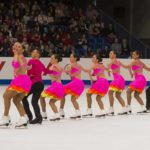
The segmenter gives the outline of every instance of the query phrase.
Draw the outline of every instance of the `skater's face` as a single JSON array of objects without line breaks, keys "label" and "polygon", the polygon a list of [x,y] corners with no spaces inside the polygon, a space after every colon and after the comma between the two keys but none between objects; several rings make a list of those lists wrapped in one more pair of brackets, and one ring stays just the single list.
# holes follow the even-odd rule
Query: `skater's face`
[{"label": "skater's face", "polygon": [[110,51],[109,56],[110,59],[115,59],[116,57],[116,53],[115,55],[114,51]]},{"label": "skater's face", "polygon": [[14,54],[22,54],[23,53],[23,49],[21,44],[17,42],[12,46],[14,47],[12,47]]},{"label": "skater's face", "polygon": [[138,54],[135,52],[133,52],[132,55],[132,59],[138,59],[139,58],[139,54]]},{"label": "skater's face", "polygon": [[52,64],[56,64],[58,61],[53,54],[51,57],[51,62]]},{"label": "skater's face", "polygon": [[98,59],[97,59],[96,55],[93,55],[92,60],[93,63],[98,63]]},{"label": "skater's face", "polygon": [[38,50],[33,50],[31,54],[31,57],[34,58],[40,58],[40,52],[39,54]]},{"label": "skater's face", "polygon": [[76,57],[75,59],[74,55],[71,54],[70,57],[70,62],[72,63],[76,62]]}]

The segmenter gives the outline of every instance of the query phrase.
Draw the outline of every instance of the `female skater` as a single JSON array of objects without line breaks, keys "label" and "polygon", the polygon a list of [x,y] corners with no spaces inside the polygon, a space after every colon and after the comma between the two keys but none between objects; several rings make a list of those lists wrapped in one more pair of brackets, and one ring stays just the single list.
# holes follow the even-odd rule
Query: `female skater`
[{"label": "female skater", "polygon": [[[28,65],[32,67],[29,71],[28,69],[28,74],[32,82],[32,86],[30,91],[28,95],[24,97],[22,101],[23,103],[24,108],[29,119],[30,124],[35,124],[40,123],[41,125],[42,121],[42,116],[40,112],[40,108],[38,104],[39,99],[44,88],[44,83],[42,81],[42,72],[44,72],[45,74],[46,70],[44,65],[40,60],[40,52],[38,50],[34,50],[31,53],[31,57],[33,58],[29,60]],[[34,110],[35,116],[36,117],[33,121],[33,116],[29,106],[28,99],[29,95],[30,95],[33,94],[32,97],[32,105]]]},{"label": "female skater", "polygon": [[[141,111],[140,109],[139,113],[143,113],[146,112],[146,108],[142,99],[140,96],[140,95],[146,86],[146,80],[143,74],[143,68],[148,71],[150,71],[150,67],[149,69],[140,59],[140,55],[139,51],[135,51],[132,53],[132,57],[133,61],[128,65],[126,67],[131,69],[131,77],[135,76],[135,80],[132,82],[130,84],[127,91],[127,96],[128,108],[128,112],[132,113],[131,106],[131,98],[132,98],[131,96],[134,91],[134,96],[135,98],[141,106]],[[132,73],[133,71],[133,75]]]},{"label": "female skater", "polygon": [[[70,94],[71,96],[71,100],[73,105],[75,109],[75,113],[74,115],[70,117],[70,119],[74,119],[81,118],[81,114],[78,102],[77,101],[77,100],[82,93],[84,89],[84,83],[81,79],[81,71],[89,72],[87,71],[89,70],[84,69],[81,65],[76,62],[80,60],[79,59],[76,54],[71,54],[70,57],[70,64],[67,66],[66,71],[70,76],[72,80],[71,82],[64,86],[65,92],[66,95]],[[64,118],[65,113],[64,115],[64,111],[65,97],[61,102],[60,106],[60,110],[59,112],[62,118],[63,116]]]},{"label": "female skater", "polygon": [[102,62],[102,58],[101,57],[97,55],[93,55],[93,56],[92,60],[93,64],[90,69],[90,72],[93,71],[93,74],[89,76],[91,76],[91,81],[93,81],[92,76],[92,75],[97,77],[97,81],[94,83],[92,85],[88,90],[87,93],[87,107],[88,105],[87,113],[82,117],[86,117],[93,116],[92,109],[91,111],[92,100],[91,96],[94,94],[96,95],[96,99],[100,109],[100,113],[94,117],[101,117],[106,115],[104,108],[103,102],[102,101],[102,97],[103,97],[107,94],[109,86],[108,80],[106,79],[105,78],[104,72],[105,70],[108,71],[108,69],[104,66]]},{"label": "female skater", "polygon": [[14,78],[6,90],[3,96],[4,100],[4,112],[2,120],[0,122],[0,126],[8,126],[10,123],[9,112],[11,103],[11,99],[13,99],[13,101],[21,117],[19,121],[17,122],[15,127],[18,127],[27,126],[27,120],[25,116],[25,112],[21,102],[25,95],[27,95],[29,92],[32,84],[29,78],[26,74],[27,70],[27,62],[23,55],[23,51],[22,46],[20,43],[16,42],[13,46],[14,58],[12,64],[12,65],[14,69]]},{"label": "female skater", "polygon": [[[64,88],[61,82],[61,75],[63,71],[63,70],[59,65],[58,63],[63,60],[62,59],[61,57],[60,57],[56,54],[55,54],[51,56],[51,64],[52,64],[50,68],[49,69],[48,74],[50,74],[51,79],[52,83],[51,86],[50,86],[43,91],[41,95],[41,103],[43,102],[45,104],[45,99],[46,97],[50,98],[50,102],[49,103],[54,113],[55,113],[53,118],[49,120],[52,121],[60,120],[60,116],[58,112],[57,108],[55,104],[58,100],[62,100],[63,96],[64,98],[65,91],[64,93]],[[44,104],[44,107],[42,103],[42,108],[43,106],[45,110],[45,106]]]},{"label": "female skater", "polygon": [[115,95],[120,104],[121,104],[122,108],[122,112],[118,114],[127,114],[127,109],[126,111],[125,103],[122,97],[121,98],[121,94],[125,87],[125,82],[124,78],[120,75],[120,69],[121,65],[123,68],[123,66],[119,60],[117,60],[116,55],[117,54],[113,51],[110,51],[109,55],[110,61],[109,65],[108,63],[108,68],[112,70],[113,75],[114,79],[110,84],[108,95],[109,95],[110,109],[108,114],[109,116],[109,114],[114,115],[114,107],[113,109],[114,103],[114,92],[115,94]]}]

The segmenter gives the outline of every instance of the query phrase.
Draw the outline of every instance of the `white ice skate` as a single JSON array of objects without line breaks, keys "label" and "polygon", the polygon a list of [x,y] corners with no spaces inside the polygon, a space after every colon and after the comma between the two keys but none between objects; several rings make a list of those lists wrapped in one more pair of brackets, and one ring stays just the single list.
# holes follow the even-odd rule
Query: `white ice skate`
[{"label": "white ice skate", "polygon": [[147,110],[145,106],[143,105],[142,104],[140,111],[137,112],[138,114],[147,113]]},{"label": "white ice skate", "polygon": [[59,121],[60,119],[60,114],[59,113],[55,113],[53,117],[53,118],[50,119],[50,121]]},{"label": "white ice skate", "polygon": [[132,114],[132,110],[130,105],[128,105],[127,108],[127,112],[130,114]]},{"label": "white ice skate", "polygon": [[47,120],[47,113],[46,112],[42,112],[42,116],[43,120]]},{"label": "white ice skate", "polygon": [[26,117],[21,117],[18,121],[15,126],[15,128],[26,128],[28,123]]},{"label": "white ice skate", "polygon": [[88,108],[85,114],[81,116],[84,118],[88,118],[93,116],[92,109],[90,109]]},{"label": "white ice skate", "polygon": [[106,115],[106,114],[105,110],[101,110],[97,115],[94,116],[97,118],[105,117]]},{"label": "white ice skate", "polygon": [[110,116],[111,114],[112,116],[115,115],[114,110],[114,109],[115,108],[111,107],[109,108],[109,112],[106,114]]},{"label": "white ice skate", "polygon": [[81,119],[81,114],[80,110],[76,110],[76,111],[74,115],[69,118],[71,119]]},{"label": "white ice skate", "polygon": [[59,109],[59,113],[61,118],[65,118],[65,113],[63,109]]},{"label": "white ice skate", "polygon": [[123,111],[117,114],[119,115],[127,115],[128,113],[128,109],[125,107],[123,107],[122,110]]},{"label": "white ice skate", "polygon": [[10,117],[8,116],[3,116],[1,120],[0,121],[0,126],[1,126],[5,127],[6,125],[6,127],[10,125],[11,121],[10,122]]}]

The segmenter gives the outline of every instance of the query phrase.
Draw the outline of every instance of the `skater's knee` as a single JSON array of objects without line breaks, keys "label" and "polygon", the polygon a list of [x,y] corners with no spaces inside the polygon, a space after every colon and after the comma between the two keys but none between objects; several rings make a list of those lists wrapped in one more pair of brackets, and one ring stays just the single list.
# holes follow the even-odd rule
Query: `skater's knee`
[{"label": "skater's knee", "polygon": [[117,99],[120,99],[121,95],[121,93],[116,92],[115,96],[116,96]]},{"label": "skater's knee", "polygon": [[97,94],[96,99],[97,102],[101,100],[101,96],[99,94],[98,96]]},{"label": "skater's knee", "polygon": [[13,103],[16,105],[18,105],[18,101],[15,99],[13,99]]},{"label": "skater's knee", "polygon": [[127,95],[131,95],[132,91],[132,90],[129,89],[126,91]]},{"label": "skater's knee", "polygon": [[56,101],[57,100],[51,99],[49,102],[50,105],[53,105]]},{"label": "skater's knee", "polygon": [[92,94],[86,93],[87,98],[88,97],[91,97]]},{"label": "skater's knee", "polygon": [[71,100],[73,104],[76,100],[76,97],[74,96],[73,97],[72,95]]},{"label": "skater's knee", "polygon": [[108,94],[111,95],[113,95],[114,92],[113,91],[109,90]]},{"label": "skater's knee", "polygon": [[137,92],[135,92],[134,95],[135,98],[138,98],[139,97],[139,93]]},{"label": "skater's knee", "polygon": [[9,98],[9,95],[6,91],[3,95],[4,100],[5,99]]},{"label": "skater's knee", "polygon": [[31,101],[32,106],[34,106],[38,103],[36,101],[32,100],[32,103]]}]

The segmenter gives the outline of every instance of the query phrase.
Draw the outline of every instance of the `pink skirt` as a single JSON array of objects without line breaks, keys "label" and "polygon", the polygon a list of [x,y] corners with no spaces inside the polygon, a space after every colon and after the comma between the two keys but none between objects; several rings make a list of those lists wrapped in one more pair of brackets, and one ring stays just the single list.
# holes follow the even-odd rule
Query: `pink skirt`
[{"label": "pink skirt", "polygon": [[88,89],[87,93],[89,94],[93,94],[100,95],[102,97],[106,95],[108,91],[109,87],[109,83],[107,79],[99,77],[96,82],[92,84],[92,86]]},{"label": "pink skirt", "polygon": [[84,83],[81,79],[74,77],[72,81],[66,85],[64,87],[66,95],[67,94],[69,94],[77,98],[81,95],[84,90]]},{"label": "pink skirt", "polygon": [[11,90],[15,91],[19,93],[24,93],[26,95],[29,93],[32,85],[32,83],[30,79],[27,75],[19,75],[13,79],[7,89],[7,90]]},{"label": "pink skirt", "polygon": [[145,77],[143,76],[145,75],[140,74],[136,74],[135,76],[135,80],[131,82],[128,88],[129,88],[140,93],[142,93],[142,92],[146,86],[147,82]]},{"label": "pink skirt", "polygon": [[124,90],[125,86],[125,81],[123,77],[119,74],[117,73],[114,74],[114,79],[110,84],[109,90],[116,92],[122,92]]},{"label": "pink skirt", "polygon": [[52,81],[52,84],[42,92],[41,96],[43,97],[47,97],[52,99],[61,100],[64,96],[65,93],[64,88],[62,84],[62,83],[54,81],[53,83]]}]

